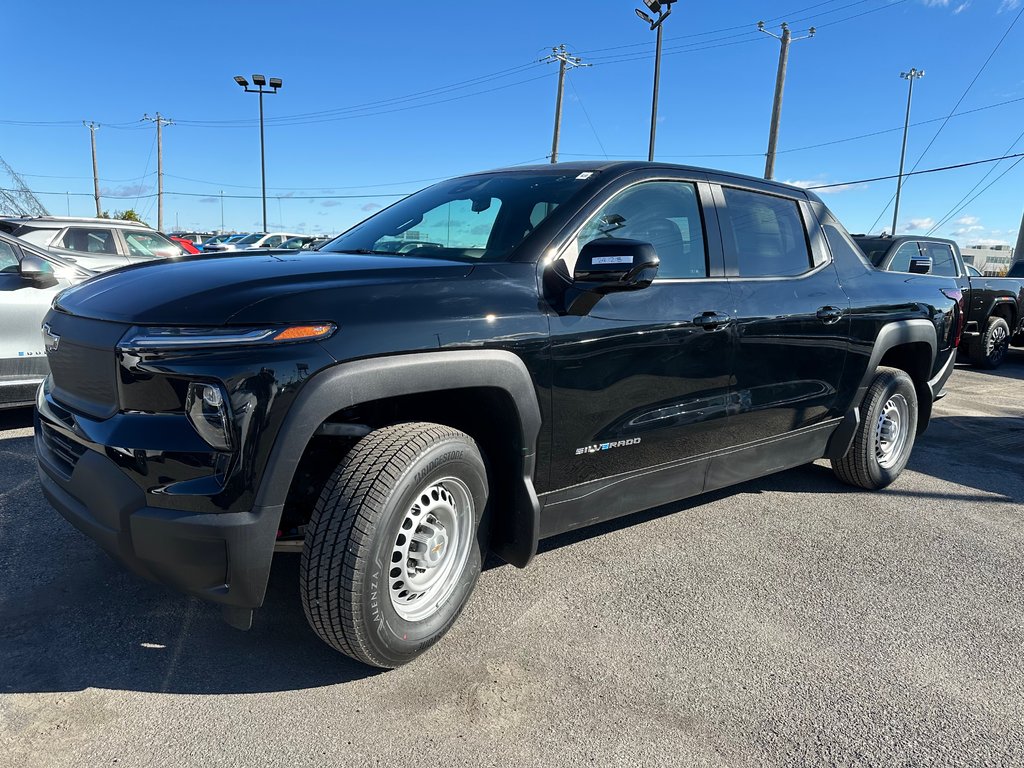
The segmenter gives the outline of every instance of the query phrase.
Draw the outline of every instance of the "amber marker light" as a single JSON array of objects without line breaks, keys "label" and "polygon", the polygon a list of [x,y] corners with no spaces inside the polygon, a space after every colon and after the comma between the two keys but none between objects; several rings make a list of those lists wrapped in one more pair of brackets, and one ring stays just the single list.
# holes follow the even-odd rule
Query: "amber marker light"
[{"label": "amber marker light", "polygon": [[285,329],[276,334],[273,339],[275,341],[291,341],[312,340],[324,338],[332,334],[337,327],[333,324],[320,324],[318,325],[310,325],[292,326]]}]

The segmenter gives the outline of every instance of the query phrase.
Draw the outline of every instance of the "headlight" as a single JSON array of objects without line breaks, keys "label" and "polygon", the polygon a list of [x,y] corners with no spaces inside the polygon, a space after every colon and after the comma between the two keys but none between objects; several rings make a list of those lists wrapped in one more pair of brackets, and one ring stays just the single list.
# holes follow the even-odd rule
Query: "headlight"
[{"label": "headlight", "polygon": [[303,325],[260,327],[134,327],[127,332],[118,345],[119,349],[127,351],[205,348],[269,344],[326,339],[336,331],[336,325],[332,323]]},{"label": "headlight", "polygon": [[215,449],[226,451],[231,449],[232,445],[229,410],[225,393],[219,385],[214,384],[191,382],[189,386],[186,399],[186,412],[191,423],[202,438]]}]

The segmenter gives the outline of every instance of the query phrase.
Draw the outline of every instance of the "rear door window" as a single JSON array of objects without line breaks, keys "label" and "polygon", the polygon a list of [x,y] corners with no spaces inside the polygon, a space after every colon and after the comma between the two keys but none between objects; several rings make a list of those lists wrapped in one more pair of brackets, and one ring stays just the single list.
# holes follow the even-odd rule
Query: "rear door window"
[{"label": "rear door window", "polygon": [[117,254],[114,236],[112,231],[108,229],[96,229],[73,227],[67,230],[60,242],[60,247],[70,250],[87,253]]},{"label": "rear door window", "polygon": [[933,275],[954,277],[958,276],[958,272],[952,248],[947,244],[942,243],[924,242],[922,248],[924,255],[930,257],[932,261],[931,268],[929,274]]},{"label": "rear door window", "polygon": [[741,277],[777,277],[801,275],[812,268],[811,253],[798,203],[794,200],[761,193],[727,187],[723,187],[727,214],[722,219],[723,237],[734,253],[738,272]]},{"label": "rear door window", "polygon": [[899,246],[899,247],[886,268],[887,271],[902,272],[909,272],[910,263],[912,258],[918,258],[920,255],[920,249],[918,243],[914,241],[908,241]]}]

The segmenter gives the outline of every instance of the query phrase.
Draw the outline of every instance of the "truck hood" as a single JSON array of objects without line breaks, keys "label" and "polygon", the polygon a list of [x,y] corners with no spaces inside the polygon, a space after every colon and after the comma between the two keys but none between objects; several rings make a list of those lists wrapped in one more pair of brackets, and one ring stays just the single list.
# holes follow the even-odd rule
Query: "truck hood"
[{"label": "truck hood", "polygon": [[[332,319],[318,315],[305,317],[277,316],[275,305],[294,307],[303,303],[267,301],[327,289],[465,277],[473,271],[473,265],[460,262],[389,256],[305,252],[294,255],[246,255],[228,254],[136,265],[102,274],[60,294],[55,301],[55,308],[66,313],[93,319],[147,325],[219,325],[228,323],[245,308],[261,302],[260,321],[273,323],[306,322]],[[309,306],[308,311],[316,315],[317,308]]]}]

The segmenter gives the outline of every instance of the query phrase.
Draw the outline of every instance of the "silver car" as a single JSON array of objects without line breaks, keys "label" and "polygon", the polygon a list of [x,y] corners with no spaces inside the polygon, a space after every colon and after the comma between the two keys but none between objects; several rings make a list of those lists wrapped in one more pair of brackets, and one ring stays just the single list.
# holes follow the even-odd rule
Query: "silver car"
[{"label": "silver car", "polygon": [[34,402],[36,388],[49,372],[41,325],[44,317],[54,298],[59,292],[92,276],[96,273],[0,232],[0,409],[28,405]]},{"label": "silver car", "polygon": [[115,219],[46,216],[42,217],[0,218],[0,232],[8,233],[28,242],[46,249],[63,260],[78,264],[90,270],[104,270],[135,263],[165,258],[178,258],[184,254],[181,248],[158,232],[139,222]]}]

